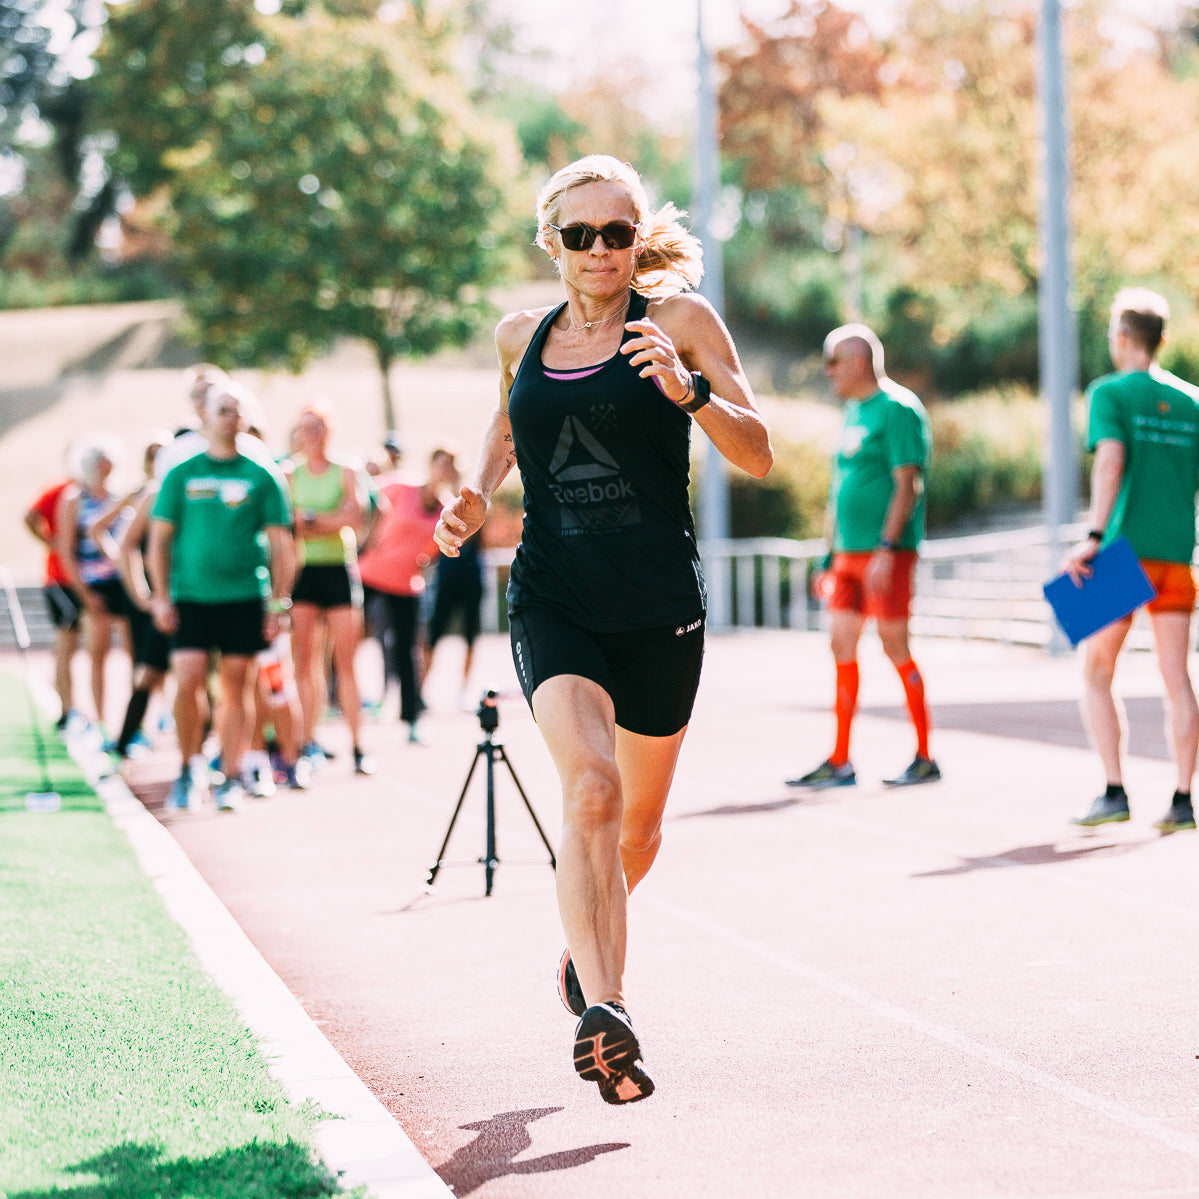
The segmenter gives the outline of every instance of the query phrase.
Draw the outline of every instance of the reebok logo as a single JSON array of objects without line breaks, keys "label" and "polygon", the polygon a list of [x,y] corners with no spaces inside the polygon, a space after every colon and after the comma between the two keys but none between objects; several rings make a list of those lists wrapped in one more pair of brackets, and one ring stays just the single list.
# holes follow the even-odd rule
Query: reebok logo
[{"label": "reebok logo", "polygon": [[549,467],[555,481],[549,485],[549,490],[560,506],[562,536],[615,531],[642,522],[636,490],[622,472],[620,466],[587,426],[575,415],[566,415]]},{"label": "reebok logo", "polygon": [[560,482],[570,482],[617,475],[621,472],[618,465],[592,434],[576,417],[568,415],[565,419],[549,469]]}]

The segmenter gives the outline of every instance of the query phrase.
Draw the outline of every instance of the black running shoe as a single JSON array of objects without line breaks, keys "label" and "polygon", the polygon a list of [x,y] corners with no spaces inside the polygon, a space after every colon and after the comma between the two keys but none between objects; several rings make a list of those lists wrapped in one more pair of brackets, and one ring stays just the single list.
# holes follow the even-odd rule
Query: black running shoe
[{"label": "black running shoe", "polygon": [[936,762],[929,758],[917,755],[912,762],[902,773],[897,776],[883,780],[885,786],[892,787],[911,786],[941,780],[941,773]]},{"label": "black running shoe", "polygon": [[559,995],[564,1006],[577,1018],[583,1016],[588,1008],[569,950],[567,948],[563,953],[557,972],[557,980]]},{"label": "black running shoe", "polygon": [[1096,798],[1088,812],[1083,816],[1071,818],[1071,824],[1084,827],[1095,827],[1106,823],[1129,821],[1130,815],[1127,796],[1123,795],[1111,797],[1104,795]]},{"label": "black running shoe", "polygon": [[639,1101],[653,1093],[654,1085],[642,1066],[640,1047],[627,1013],[618,1003],[602,1003],[588,1007],[578,1025],[575,1033],[574,1058],[575,1070],[584,1080],[597,1082],[603,1100],[610,1104],[621,1104]]},{"label": "black running shoe", "polygon": [[785,785],[819,790],[856,785],[856,772],[849,762],[837,766],[827,760],[809,772],[801,776],[785,780]]},{"label": "black running shoe", "polygon": [[1163,833],[1169,833],[1196,828],[1196,822],[1191,802],[1179,802],[1175,801],[1165,815],[1154,824],[1155,828]]}]

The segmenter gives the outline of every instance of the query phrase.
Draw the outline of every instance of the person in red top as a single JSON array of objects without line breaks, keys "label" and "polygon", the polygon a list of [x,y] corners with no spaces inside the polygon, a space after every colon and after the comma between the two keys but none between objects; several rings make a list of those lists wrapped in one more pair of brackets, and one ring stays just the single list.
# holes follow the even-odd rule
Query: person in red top
[{"label": "person in red top", "polygon": [[60,499],[74,481],[68,478],[56,483],[37,498],[23,516],[25,525],[36,538],[46,546],[44,594],[50,617],[55,629],[55,688],[60,700],[61,712],[56,726],[64,729],[73,707],[73,690],[71,674],[71,664],[79,643],[81,602],[71,585],[55,547],[57,532],[56,516]]},{"label": "person in red top", "polygon": [[417,725],[421,707],[414,652],[420,599],[426,587],[423,571],[437,551],[432,535],[440,515],[445,495],[457,489],[459,474],[453,452],[439,446],[430,457],[428,477],[423,484],[388,476],[380,489],[384,511],[357,563],[369,609],[386,611],[386,619],[378,635],[389,670],[398,678],[401,694],[400,719],[409,725],[409,742],[420,742]]}]

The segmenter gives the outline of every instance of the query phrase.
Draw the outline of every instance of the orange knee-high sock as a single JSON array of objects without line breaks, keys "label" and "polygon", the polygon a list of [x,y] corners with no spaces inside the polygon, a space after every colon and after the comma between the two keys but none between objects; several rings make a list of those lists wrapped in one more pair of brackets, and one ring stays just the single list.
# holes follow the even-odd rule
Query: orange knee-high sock
[{"label": "orange knee-high sock", "polygon": [[929,740],[930,722],[922,676],[914,660],[910,659],[896,667],[904,690],[908,710],[915,729],[917,741],[917,754],[925,758],[929,758]]},{"label": "orange knee-high sock", "polygon": [[859,688],[859,667],[856,661],[836,662],[836,691],[834,707],[836,723],[836,740],[835,747],[829,761],[836,766],[846,763],[849,759],[850,732],[857,701]]}]

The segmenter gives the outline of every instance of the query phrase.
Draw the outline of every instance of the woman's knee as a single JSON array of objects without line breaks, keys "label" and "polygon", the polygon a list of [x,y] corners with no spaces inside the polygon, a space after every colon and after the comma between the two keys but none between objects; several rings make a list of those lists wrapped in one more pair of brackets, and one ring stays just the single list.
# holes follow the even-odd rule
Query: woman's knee
[{"label": "woman's knee", "polygon": [[588,829],[621,822],[621,792],[619,776],[614,763],[591,762],[581,767],[565,781],[564,792],[565,820],[577,827]]}]

